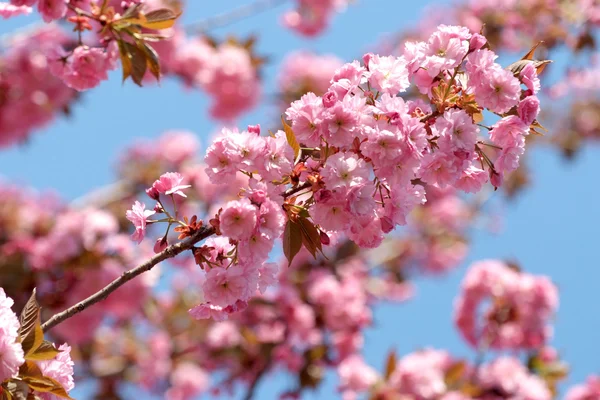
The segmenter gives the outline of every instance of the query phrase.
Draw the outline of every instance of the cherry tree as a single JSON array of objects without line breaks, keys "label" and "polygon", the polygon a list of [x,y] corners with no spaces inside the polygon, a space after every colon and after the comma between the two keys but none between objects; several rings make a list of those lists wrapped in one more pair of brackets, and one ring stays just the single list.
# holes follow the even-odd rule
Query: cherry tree
[{"label": "cherry tree", "polygon": [[[236,118],[259,104],[261,91],[261,67],[269,60],[256,51],[257,38],[219,40],[179,23],[186,6],[177,1],[12,0],[0,4],[0,14],[6,19],[37,12],[45,23],[7,38],[0,64],[0,144],[5,147],[36,138],[36,132],[108,79],[108,71],[121,69],[123,83],[146,86],[163,79],[178,79],[186,88],[202,90],[211,100],[209,114],[224,125],[202,153],[194,133],[169,130],[161,138],[132,144],[119,155],[117,183],[70,204],[60,198],[7,182],[0,182],[0,393],[3,399],[68,399],[78,379],[95,381],[97,399],[120,399],[124,384],[170,399],[193,399],[204,393],[229,397],[242,390],[245,399],[255,398],[256,388],[267,374],[278,370],[294,377],[280,398],[297,398],[320,385],[328,371],[337,373],[339,394],[345,399],[553,399],[569,369],[549,343],[560,291],[549,277],[533,274],[514,261],[487,259],[470,264],[457,297],[453,319],[457,330],[476,356],[465,360],[443,349],[425,348],[400,357],[391,351],[381,370],[367,364],[361,354],[365,330],[373,324],[373,308],[382,301],[407,302],[413,295],[412,277],[443,275],[465,261],[473,225],[487,214],[481,203],[489,196],[510,196],[525,183],[522,164],[530,145],[549,138],[571,156],[585,140],[597,137],[597,67],[591,54],[600,7],[582,0],[578,10],[553,1],[464,3],[429,18],[413,32],[404,32],[350,62],[304,51],[291,52],[281,68],[276,105],[280,116],[243,127],[235,125]],[[282,25],[306,37],[319,36],[349,1],[296,0],[281,17]],[[543,80],[555,49],[564,48],[588,58],[553,86]],[[223,25],[283,2],[261,0],[211,20]],[[568,400],[600,398],[600,379],[594,376],[566,393]],[[544,100],[563,96],[574,111],[555,119]],[[498,53],[522,51],[507,64],[499,64]]]}]

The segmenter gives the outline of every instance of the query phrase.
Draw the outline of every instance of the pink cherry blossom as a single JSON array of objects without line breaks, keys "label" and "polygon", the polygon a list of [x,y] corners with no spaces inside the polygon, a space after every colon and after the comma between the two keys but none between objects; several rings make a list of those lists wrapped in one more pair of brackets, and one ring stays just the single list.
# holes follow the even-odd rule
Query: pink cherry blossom
[{"label": "pink cherry blossom", "polygon": [[206,275],[206,280],[203,286],[204,296],[206,301],[217,306],[225,307],[234,304],[239,300],[246,300],[253,295],[257,288],[258,276],[258,271],[237,266],[234,266],[227,269],[220,267],[213,267]]},{"label": "pink cherry blossom", "polygon": [[363,359],[358,355],[351,355],[343,360],[337,367],[337,371],[340,378],[340,383],[339,388],[344,394],[344,398],[348,399],[350,395],[368,390],[370,386],[376,382],[378,378],[376,371],[371,367],[365,363]]},{"label": "pink cherry blossom", "polygon": [[39,0],[38,5],[38,10],[42,16],[43,20],[47,23],[61,18],[65,16],[67,11],[67,2],[64,0]]},{"label": "pink cherry blossom", "polygon": [[368,81],[376,90],[393,95],[406,91],[410,84],[409,79],[409,74],[406,60],[402,57],[385,56],[373,55],[369,60],[367,67],[368,69]]},{"label": "pink cherry blossom", "polygon": [[70,87],[79,91],[83,91],[95,87],[102,81],[108,79],[108,71],[115,69],[118,56],[118,51],[114,42],[111,42],[106,49],[84,46],[78,46],[69,57],[60,77]]},{"label": "pink cherry blossom", "polygon": [[182,190],[186,189],[191,187],[191,185],[183,185],[181,184],[184,178],[180,173],[176,172],[167,172],[160,176],[160,178],[153,183],[152,188],[156,190],[158,193],[162,193],[168,195],[178,195],[182,197],[187,197]]},{"label": "pink cherry blossom", "polygon": [[30,14],[32,10],[31,7],[24,5],[20,5],[20,6],[7,3],[0,3],[0,16],[5,19],[7,19],[15,16],[22,15]]},{"label": "pink cherry blossom", "polygon": [[16,376],[21,365],[25,362],[23,350],[19,342],[17,344],[19,325],[19,320],[11,308],[13,304],[13,300],[7,296],[2,288],[0,288],[0,380],[3,381],[9,378]]},{"label": "pink cherry blossom", "polygon": [[[494,260],[486,260],[473,264],[463,280],[462,292],[456,301],[455,320],[460,332],[471,345],[476,347],[482,339],[492,348],[506,349],[537,348],[544,345],[553,333],[549,322],[558,305],[557,289],[547,277],[530,275],[524,272],[517,272],[502,262]],[[485,318],[478,318],[477,309],[485,301],[491,301],[490,305],[485,311]]]},{"label": "pink cherry blossom", "polygon": [[[43,375],[51,378],[60,383],[63,388],[69,393],[75,386],[73,377],[74,371],[74,364],[71,358],[71,347],[66,344],[62,344],[59,348],[60,352],[54,359],[46,361],[39,361],[38,366],[43,374]],[[62,397],[49,393],[36,393],[42,400],[58,400]]]},{"label": "pink cherry blossom", "polygon": [[587,378],[586,383],[579,384],[572,387],[568,390],[565,396],[565,400],[585,400],[598,398],[600,395],[600,377],[596,376],[591,376]]},{"label": "pink cherry blossom", "polygon": [[246,198],[228,202],[219,216],[220,228],[223,234],[234,240],[241,240],[248,239],[252,234],[256,228],[258,220],[258,209]]},{"label": "pink cherry blossom", "polygon": [[155,211],[151,210],[145,210],[145,204],[135,200],[131,210],[126,211],[126,218],[133,223],[135,227],[135,231],[131,238],[139,243],[142,241],[145,235],[147,221],[148,217],[155,214]]}]

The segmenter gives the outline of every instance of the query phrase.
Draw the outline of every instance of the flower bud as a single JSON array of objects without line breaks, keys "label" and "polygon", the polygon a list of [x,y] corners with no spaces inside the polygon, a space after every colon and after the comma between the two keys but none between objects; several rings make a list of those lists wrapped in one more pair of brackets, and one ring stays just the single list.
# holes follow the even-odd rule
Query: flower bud
[{"label": "flower bud", "polygon": [[487,40],[485,37],[480,34],[476,33],[474,34],[473,34],[470,41],[469,50],[470,52],[475,51],[480,49],[486,44]]},{"label": "flower bud", "polygon": [[159,192],[154,186],[145,190],[146,193],[151,199],[155,200],[159,200]]},{"label": "flower bud", "polygon": [[364,64],[368,71],[368,69],[369,64],[370,60],[374,57],[374,54],[372,53],[367,53],[363,55],[362,59]]},{"label": "flower bud", "polygon": [[167,236],[160,238],[156,241],[153,249],[154,253],[158,254],[159,253],[163,251],[168,245],[168,243],[166,237]]},{"label": "flower bud", "polygon": [[260,124],[256,124],[258,125],[248,125],[247,129],[249,133],[253,133],[257,135],[257,136],[260,135],[261,131]]},{"label": "flower bud", "polygon": [[330,108],[335,105],[338,100],[338,96],[336,92],[329,90],[324,94],[322,98],[323,106],[326,108]]}]

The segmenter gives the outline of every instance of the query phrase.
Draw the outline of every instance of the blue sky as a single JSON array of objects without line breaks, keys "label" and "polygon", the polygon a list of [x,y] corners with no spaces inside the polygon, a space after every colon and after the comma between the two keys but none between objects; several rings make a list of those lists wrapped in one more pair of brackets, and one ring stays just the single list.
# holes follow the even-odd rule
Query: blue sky
[{"label": "blue sky", "polygon": [[[367,332],[364,354],[368,362],[381,370],[387,352],[393,347],[401,355],[426,346],[450,349],[457,356],[474,357],[452,326],[452,302],[469,261],[485,258],[515,258],[527,271],[550,275],[560,289],[561,303],[556,319],[555,337],[552,343],[573,368],[568,383],[583,381],[588,373],[600,373],[600,359],[596,352],[600,315],[593,306],[600,298],[600,266],[597,257],[597,230],[600,214],[593,201],[599,197],[600,190],[596,184],[600,152],[597,146],[587,146],[573,163],[566,162],[554,149],[536,149],[529,160],[534,183],[521,197],[506,206],[503,232],[492,234],[482,229],[472,231],[473,245],[466,263],[446,277],[418,280],[416,299],[404,304],[384,304],[377,307],[375,314],[375,327]],[[137,137],[155,138],[168,129],[187,129],[197,133],[205,148],[210,136],[219,126],[207,117],[208,99],[200,92],[185,91],[178,82],[166,80],[158,87],[139,88],[130,83],[122,86],[118,70],[111,75],[111,79],[85,95],[69,120],[62,118],[33,136],[27,145],[0,151],[0,177],[43,189],[54,189],[67,199],[73,199],[96,187],[113,182],[117,154]],[[286,51],[302,48],[324,53],[333,53],[346,60],[357,58],[385,35],[411,25],[421,16],[422,3],[388,0],[362,0],[349,7],[346,12],[337,16],[328,32],[315,40],[305,40],[282,28],[278,22],[285,5],[212,33],[220,35],[230,32],[242,35],[259,33],[258,51],[271,57],[264,73],[266,93],[274,93],[274,78],[283,55]],[[183,22],[190,23],[236,7],[241,1],[202,2],[190,0]],[[256,398],[273,398],[278,389],[292,382],[278,375],[265,379]],[[273,114],[269,107],[262,106],[239,121],[240,126],[258,123],[268,125]],[[311,399],[335,398],[335,380],[329,378],[321,390],[307,397]],[[29,23],[35,18],[23,17],[1,22],[0,35]],[[73,393],[75,398],[84,399],[88,393],[83,387]]]}]

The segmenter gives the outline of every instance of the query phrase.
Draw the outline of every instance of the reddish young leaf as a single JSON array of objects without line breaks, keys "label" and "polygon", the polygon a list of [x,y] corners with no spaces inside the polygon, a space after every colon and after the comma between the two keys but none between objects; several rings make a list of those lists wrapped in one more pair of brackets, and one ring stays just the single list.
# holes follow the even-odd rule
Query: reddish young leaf
[{"label": "reddish young leaf", "polygon": [[284,254],[288,262],[288,267],[290,266],[294,258],[300,250],[302,246],[302,232],[299,224],[289,220],[288,221],[285,227],[283,241],[283,248]]}]

